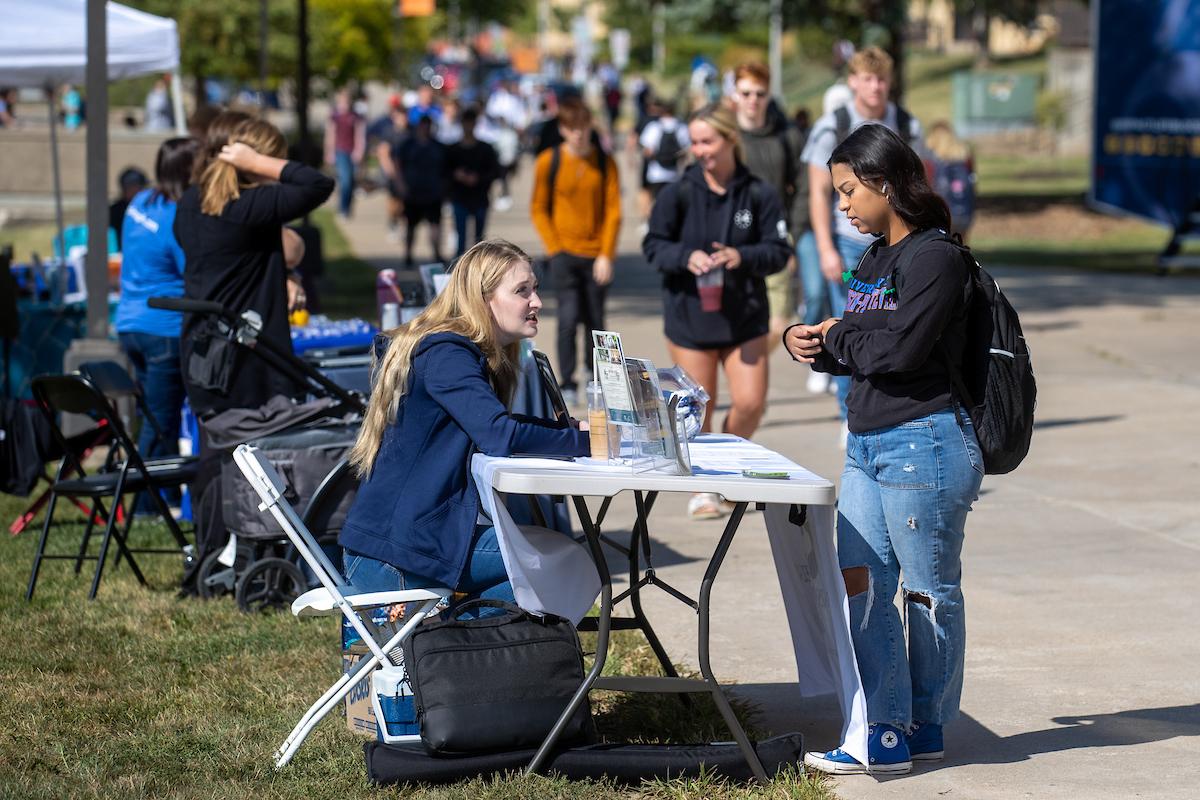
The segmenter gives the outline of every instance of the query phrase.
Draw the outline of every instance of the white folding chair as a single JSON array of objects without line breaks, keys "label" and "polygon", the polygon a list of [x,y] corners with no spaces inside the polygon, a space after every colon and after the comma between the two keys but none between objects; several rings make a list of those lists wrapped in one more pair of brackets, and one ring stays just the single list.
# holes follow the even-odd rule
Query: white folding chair
[{"label": "white folding chair", "polygon": [[[284,496],[286,486],[273,466],[256,448],[242,443],[234,452],[234,461],[261,498],[260,510],[269,510],[322,585],[301,595],[292,603],[292,613],[298,617],[341,614],[354,628],[371,652],[350,671],[342,676],[308,710],[275,754],[275,764],[278,769],[287,764],[311,731],[328,713],[338,706],[353,687],[379,665],[398,666],[389,655],[408,637],[423,619],[434,613],[439,603],[452,597],[452,589],[435,588],[367,593],[357,593],[331,562]],[[398,631],[381,643],[379,628],[360,612],[386,605],[420,602],[420,607]]]}]

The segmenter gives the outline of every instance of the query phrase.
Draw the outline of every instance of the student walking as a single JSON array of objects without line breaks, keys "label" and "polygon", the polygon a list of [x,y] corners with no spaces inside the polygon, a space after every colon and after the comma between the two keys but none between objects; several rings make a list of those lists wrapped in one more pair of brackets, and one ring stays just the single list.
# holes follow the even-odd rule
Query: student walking
[{"label": "student walking", "polygon": [[[868,764],[860,763],[840,749],[806,755],[805,764],[829,773],[905,773],[915,760],[937,760],[943,757],[943,726],[958,715],[964,668],[965,620],[961,576],[961,555],[966,517],[981,485],[984,463],[971,418],[951,394],[953,372],[961,371],[973,283],[971,260],[952,242],[917,237],[923,230],[951,230],[950,211],[928,184],[920,157],[896,133],[881,125],[863,125],[836,148],[830,158],[831,180],[840,197],[839,207],[859,231],[881,233],[858,266],[850,265],[849,300],[843,317],[789,327],[783,341],[793,359],[850,379],[847,450],[838,506],[837,549],[848,596],[852,636],[865,694],[869,727]],[[893,600],[899,588],[907,617],[908,639]]]},{"label": "student walking", "polygon": [[394,163],[398,165],[404,188],[404,213],[406,220],[405,251],[405,265],[414,265],[413,252],[418,226],[423,222],[428,224],[430,244],[434,262],[442,262],[441,241],[441,220],[446,187],[445,172],[446,147],[433,137],[434,122],[431,115],[423,115],[418,118],[409,136],[405,137],[393,153]]},{"label": "student walking", "polygon": [[[489,204],[490,187],[498,175],[500,169],[496,152],[491,145],[476,138],[475,127],[479,118],[479,112],[471,106],[461,114],[462,128],[462,138],[447,149],[446,168],[449,178],[449,197],[453,212],[457,236],[456,258],[462,256],[468,247],[483,239]],[[473,237],[468,238],[467,230],[470,219],[474,221]]]},{"label": "student walking", "polygon": [[[722,430],[748,439],[755,433],[764,410],[768,383],[767,338],[769,323],[766,276],[783,271],[791,253],[783,210],[778,195],[770,185],[751,174],[741,158],[738,126],[732,112],[712,105],[692,115],[688,127],[694,161],[680,181],[666,185],[652,212],[649,231],[643,242],[643,254],[661,274],[665,332],[671,359],[702,384],[711,399],[702,430],[712,430],[712,410],[717,404],[719,366],[725,370],[732,404]],[[721,517],[727,511],[718,494],[695,494],[687,507],[693,519]]]},{"label": "student walking", "polygon": [[[738,65],[734,71],[734,106],[745,155],[745,164],[752,174],[771,185],[780,196],[793,243],[807,230],[807,169],[801,157],[805,143],[797,130],[791,126],[779,106],[772,102],[769,94],[770,72],[765,64],[751,62]],[[796,309],[795,273],[794,262],[789,261],[789,267],[766,278],[770,317],[769,350],[777,346],[783,331],[792,320]]]},{"label": "student walking", "polygon": [[356,172],[364,157],[366,145],[365,120],[353,108],[350,90],[343,88],[335,95],[335,106],[326,126],[325,139],[325,161],[335,168],[338,187],[339,213],[342,217],[350,217],[356,181]]},{"label": "student walking", "polygon": [[567,98],[560,104],[557,125],[563,143],[546,149],[536,158],[531,216],[549,257],[558,306],[557,356],[564,399],[569,403],[577,403],[577,342],[582,334],[585,366],[589,374],[592,367],[591,329],[603,329],[606,290],[613,277],[613,260],[621,219],[621,198],[616,163],[593,140],[593,122],[591,112],[579,98]]},{"label": "student walking", "polygon": [[[842,279],[843,273],[853,268],[872,241],[877,231],[857,229],[853,222],[834,208],[834,190],[827,164],[833,149],[859,126],[868,123],[881,124],[899,133],[910,144],[919,142],[922,136],[920,124],[910,113],[888,100],[893,71],[892,58],[877,47],[869,47],[855,53],[849,60],[847,83],[853,94],[853,101],[819,118],[813,127],[803,153],[803,160],[808,164],[810,221],[817,251],[820,276],[814,274],[811,259],[802,259],[800,263],[809,265],[804,280],[806,298],[818,296],[821,281],[826,282],[833,317],[841,316],[846,306],[847,291]],[[840,413],[844,422],[846,418],[846,396],[849,389],[849,380],[835,377]],[[840,440],[844,444],[846,428],[844,424]]]}]

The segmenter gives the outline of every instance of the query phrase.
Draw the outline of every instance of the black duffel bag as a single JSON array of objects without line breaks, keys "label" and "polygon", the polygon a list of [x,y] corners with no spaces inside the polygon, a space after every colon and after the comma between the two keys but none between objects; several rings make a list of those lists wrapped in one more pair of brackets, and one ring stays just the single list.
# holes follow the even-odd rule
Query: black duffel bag
[{"label": "black duffel bag", "polygon": [[[504,601],[473,600],[452,608],[447,619],[422,624],[403,645],[405,665],[412,686],[422,741],[430,753],[451,755],[533,747],[540,745],[585,679],[578,633],[571,621],[552,615],[538,616]],[[589,706],[585,699],[557,741],[564,745],[591,743],[596,739]],[[460,619],[463,612],[482,608],[497,608],[503,612],[477,619]]]}]

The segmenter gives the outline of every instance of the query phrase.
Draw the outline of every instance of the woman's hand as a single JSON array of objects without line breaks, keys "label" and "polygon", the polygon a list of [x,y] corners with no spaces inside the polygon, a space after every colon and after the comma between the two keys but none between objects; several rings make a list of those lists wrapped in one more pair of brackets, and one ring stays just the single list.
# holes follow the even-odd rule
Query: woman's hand
[{"label": "woman's hand", "polygon": [[712,256],[700,250],[694,250],[689,256],[687,262],[687,268],[693,275],[701,275],[711,271],[714,267]]},{"label": "woman's hand", "polygon": [[251,147],[241,142],[234,142],[223,146],[217,158],[232,165],[241,172],[271,180],[280,180],[283,169],[287,164],[287,160],[258,153]]},{"label": "woman's hand", "polygon": [[229,163],[239,170],[254,173],[260,155],[251,147],[241,142],[233,142],[222,147],[218,155],[218,159]]},{"label": "woman's hand", "polygon": [[821,329],[821,325],[814,326],[799,324],[790,327],[785,331],[783,339],[785,348],[794,359],[803,363],[812,363],[814,358],[823,350]]},{"label": "woman's hand", "polygon": [[830,330],[834,325],[838,324],[841,320],[840,318],[828,318],[817,326],[820,332],[821,339],[823,340],[827,337]]},{"label": "woman's hand", "polygon": [[739,251],[734,246],[726,246],[719,242],[713,242],[712,245],[714,252],[710,259],[715,267],[721,267],[729,269],[736,269],[741,265],[742,261]]}]

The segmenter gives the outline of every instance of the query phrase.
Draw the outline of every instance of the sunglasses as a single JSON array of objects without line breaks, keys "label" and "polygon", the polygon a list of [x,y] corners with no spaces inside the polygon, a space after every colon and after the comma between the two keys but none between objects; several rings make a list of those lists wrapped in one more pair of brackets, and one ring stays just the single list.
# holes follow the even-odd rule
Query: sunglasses
[{"label": "sunglasses", "polygon": [[738,90],[739,95],[745,98],[757,97],[758,98],[765,98],[768,93],[762,90]]}]

